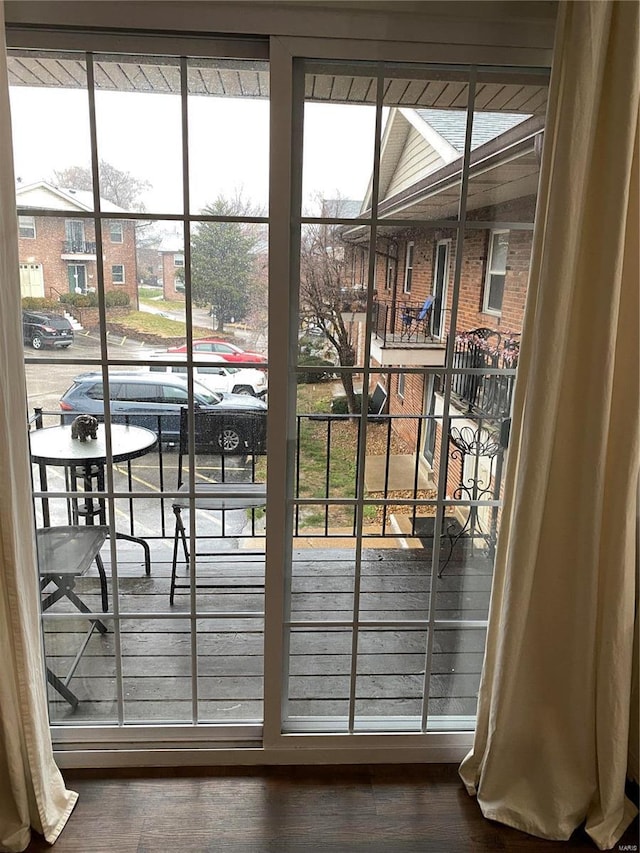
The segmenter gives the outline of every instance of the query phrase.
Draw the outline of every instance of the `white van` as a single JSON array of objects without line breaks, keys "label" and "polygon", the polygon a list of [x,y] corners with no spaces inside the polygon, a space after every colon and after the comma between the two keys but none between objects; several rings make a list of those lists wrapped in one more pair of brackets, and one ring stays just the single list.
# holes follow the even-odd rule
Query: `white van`
[{"label": "white van", "polygon": [[[250,395],[262,398],[267,392],[267,378],[265,372],[257,369],[249,368],[238,368],[224,361],[223,357],[213,354],[194,354],[194,379],[211,391]],[[154,372],[182,374],[187,374],[187,365],[182,363],[167,365],[148,364],[147,369]],[[163,359],[172,362],[186,362],[186,353],[155,352],[151,358]]]}]

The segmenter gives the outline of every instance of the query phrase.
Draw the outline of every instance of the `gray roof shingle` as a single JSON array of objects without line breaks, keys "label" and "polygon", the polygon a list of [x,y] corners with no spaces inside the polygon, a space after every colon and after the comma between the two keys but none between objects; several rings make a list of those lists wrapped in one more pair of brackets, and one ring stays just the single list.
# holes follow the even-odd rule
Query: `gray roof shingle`
[{"label": "gray roof shingle", "polygon": [[361,211],[362,201],[347,199],[322,199],[322,207],[321,216],[325,217],[348,218],[356,218]]},{"label": "gray roof shingle", "polygon": [[[464,150],[467,112],[463,110],[416,109],[416,114],[439,134],[457,151],[462,154]],[[471,151],[488,142],[522,122],[531,117],[525,114],[476,112],[473,119]]]}]

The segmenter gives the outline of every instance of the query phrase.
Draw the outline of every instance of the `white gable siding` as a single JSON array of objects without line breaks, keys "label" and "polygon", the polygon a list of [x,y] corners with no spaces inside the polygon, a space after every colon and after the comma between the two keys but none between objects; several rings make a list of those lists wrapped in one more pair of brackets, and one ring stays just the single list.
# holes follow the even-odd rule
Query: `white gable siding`
[{"label": "white gable siding", "polygon": [[37,186],[30,189],[22,190],[18,189],[16,196],[18,206],[45,209],[76,211],[83,208],[79,205],[75,205],[70,201],[67,200],[43,186]]},{"label": "white gable siding", "polygon": [[443,165],[444,161],[431,145],[426,142],[423,137],[415,128],[410,128],[406,143],[386,192],[386,197],[393,195],[412,185],[426,175]]}]

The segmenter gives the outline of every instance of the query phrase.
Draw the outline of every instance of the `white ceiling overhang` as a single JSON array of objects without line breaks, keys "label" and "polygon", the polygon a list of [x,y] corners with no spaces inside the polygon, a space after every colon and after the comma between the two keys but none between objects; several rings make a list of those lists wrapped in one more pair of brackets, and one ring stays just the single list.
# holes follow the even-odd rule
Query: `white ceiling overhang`
[{"label": "white ceiling overhang", "polygon": [[[178,58],[128,55],[94,59],[95,86],[100,90],[180,94],[180,71]],[[190,59],[189,64],[189,90],[191,94],[219,97],[244,98],[269,98],[269,67],[267,62],[256,60],[210,59]],[[12,86],[67,88],[86,88],[84,53],[56,53],[34,50],[15,49],[10,51],[8,58],[9,81]],[[536,74],[520,74],[511,81],[503,75],[486,72],[476,85],[475,110],[545,115],[547,100],[547,81]],[[446,79],[434,79],[440,75],[424,70],[424,79],[389,79],[385,81],[384,105],[413,108],[464,109],[468,102],[468,85],[464,79],[454,80],[449,72]],[[305,76],[305,99],[317,102],[376,104],[376,75],[365,68],[353,74],[335,73],[331,66],[314,65],[314,71]]]}]

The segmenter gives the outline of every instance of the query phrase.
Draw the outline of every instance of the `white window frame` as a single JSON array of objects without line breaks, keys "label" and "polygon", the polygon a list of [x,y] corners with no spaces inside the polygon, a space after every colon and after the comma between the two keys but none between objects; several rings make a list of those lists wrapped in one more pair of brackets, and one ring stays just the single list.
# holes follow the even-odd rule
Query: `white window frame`
[{"label": "white window frame", "polygon": [[[286,468],[290,468],[293,454],[289,433],[295,420],[290,413],[295,410],[295,394],[289,392],[288,364],[294,363],[297,350],[297,287],[295,273],[295,239],[291,229],[292,167],[302,154],[292,146],[292,131],[297,113],[291,106],[290,92],[294,56],[343,61],[381,59],[391,62],[425,62],[425,46],[408,42],[367,43],[363,40],[277,37],[271,43],[272,116],[270,182],[272,188],[270,216],[270,321],[283,333],[270,336],[269,359],[274,380],[270,392],[269,484],[271,513],[267,517],[271,546],[268,556],[267,610],[273,615],[265,620],[264,749],[255,750],[257,760],[287,761],[294,753],[301,759],[324,761],[339,756],[351,761],[392,760],[460,760],[472,743],[473,733],[455,728],[435,733],[408,734],[366,733],[364,737],[330,730],[319,736],[302,733],[295,738],[281,734],[280,709],[284,682],[282,668],[283,631],[277,615],[283,604],[284,584],[291,529],[287,516]],[[55,727],[59,743],[69,742],[72,751],[81,742],[111,744],[121,740],[129,749],[123,762],[138,765],[145,760],[144,742],[181,744],[206,740],[205,727],[169,726],[143,726],[115,730],[99,726]],[[119,52],[127,45],[131,53],[162,53],[162,47],[146,48],[145,36],[124,34],[109,42],[109,34],[89,33],[81,47],[88,50]],[[431,44],[428,56],[431,62],[482,62],[485,54],[473,47],[469,31],[469,44]],[[532,66],[550,64],[551,50],[499,48],[492,56],[495,64]],[[193,45],[182,46],[182,55],[226,55],[215,51],[216,40],[194,39]],[[46,48],[64,47],[68,33],[56,34],[47,35]],[[217,751],[221,761],[229,763],[243,762],[232,748]],[[220,726],[211,737],[228,735],[237,740],[233,727]],[[74,766],[70,751],[57,753],[62,766]],[[196,749],[182,751],[182,760],[199,762]],[[12,46],[20,47],[21,34],[12,33]],[[98,758],[98,765],[109,763],[108,750],[104,760]],[[178,36],[168,44],[186,43]],[[187,331],[191,335],[191,320],[187,314]],[[140,749],[130,748],[134,743],[144,744]],[[215,761],[212,750],[208,750],[209,760]],[[208,48],[195,53],[198,44]],[[177,752],[169,746],[168,755]]]},{"label": "white window frame", "polygon": [[[113,243],[120,244],[124,242],[124,223],[120,220],[110,220],[109,226],[110,242]],[[114,238],[114,229],[117,229],[115,234],[119,235],[119,238]]]},{"label": "white window frame", "polygon": [[184,254],[180,253],[176,253],[173,257],[174,263],[174,267],[179,268],[184,268],[185,263],[184,260]]},{"label": "white window frame", "polygon": [[405,399],[406,387],[406,373],[398,373],[397,396],[403,400]]},{"label": "white window frame", "polygon": [[409,241],[406,246],[405,257],[405,267],[403,287],[403,292],[410,295],[412,287],[412,280],[414,265],[415,245],[414,241]]},{"label": "white window frame", "polygon": [[[120,286],[126,284],[125,271],[125,264],[111,264],[111,278],[112,284]],[[122,272],[121,280],[116,279],[116,274],[115,269],[120,268]]]},{"label": "white window frame", "polygon": [[[446,333],[446,313],[451,267],[451,252],[452,240],[449,238],[436,241],[434,257],[434,272],[432,284],[432,294],[435,299],[437,283],[436,277],[438,253],[441,247],[445,247],[445,258],[443,270],[443,284],[440,308],[439,325],[439,332],[438,339],[442,339]],[[431,322],[432,331],[436,328],[435,317]]]},{"label": "white window frame", "polygon": [[[23,239],[36,239],[36,222],[34,216],[22,215],[18,217],[19,233],[19,237]],[[26,230],[34,232],[29,234],[21,233]]]},{"label": "white window frame", "polygon": [[[493,268],[493,260],[495,240],[500,234],[510,234],[509,229],[494,229],[490,231],[489,239],[487,261],[487,267],[485,277],[483,293],[483,312],[495,316],[500,317],[502,313],[502,299],[500,309],[493,308],[489,306],[491,291],[491,279],[492,275],[500,275],[504,276],[506,282],[507,263],[505,258],[505,266],[504,270],[497,270]],[[504,298],[504,284],[503,286],[503,300]]]}]

